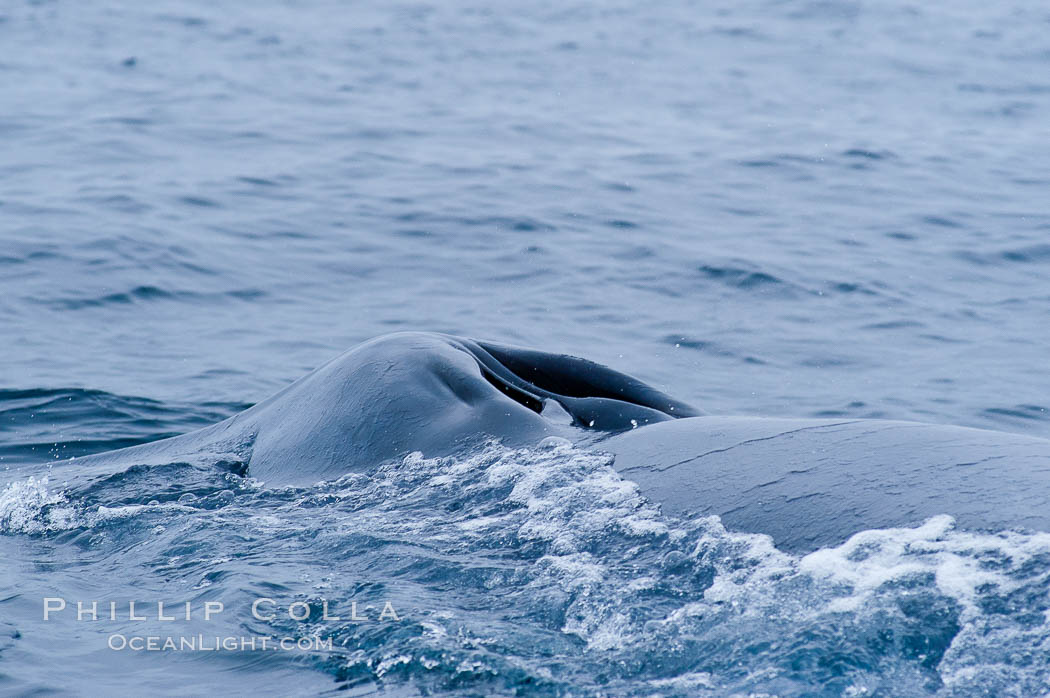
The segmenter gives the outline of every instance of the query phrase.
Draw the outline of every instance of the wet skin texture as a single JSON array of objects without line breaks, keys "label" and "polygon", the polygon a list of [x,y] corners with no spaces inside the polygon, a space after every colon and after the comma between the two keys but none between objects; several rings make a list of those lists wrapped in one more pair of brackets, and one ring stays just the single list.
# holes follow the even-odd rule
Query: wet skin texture
[{"label": "wet skin texture", "polygon": [[729,529],[772,535],[778,547],[798,553],[840,543],[861,530],[914,525],[936,514],[951,514],[962,528],[996,530],[1015,528],[1050,530],[1050,440],[976,429],[881,420],[830,420],[708,416],[630,377],[587,360],[432,333],[411,332],[383,336],[358,345],[262,402],[222,422],[183,436],[75,460],[62,470],[72,477],[97,477],[126,467],[180,461],[230,468],[274,486],[307,485],[419,451],[428,456],[450,455],[472,449],[495,437],[510,446],[529,446],[553,435],[615,454],[614,467],[669,514],[718,514]]}]

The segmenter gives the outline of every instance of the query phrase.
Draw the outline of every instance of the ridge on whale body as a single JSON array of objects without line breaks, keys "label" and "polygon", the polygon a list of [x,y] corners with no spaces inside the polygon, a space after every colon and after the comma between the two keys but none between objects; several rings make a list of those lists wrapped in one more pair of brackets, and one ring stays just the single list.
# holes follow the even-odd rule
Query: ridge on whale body
[{"label": "ridge on whale body", "polygon": [[271,397],[222,422],[185,435],[67,462],[78,476],[107,475],[120,468],[212,458],[271,485],[308,485],[420,451],[427,456],[452,455],[495,437],[510,446],[534,445],[545,437],[558,436],[614,454],[614,467],[668,514],[718,514],[728,529],[771,535],[779,548],[800,552],[840,543],[861,530],[916,525],[935,514],[951,514],[959,527],[995,531],[1018,528],[1050,531],[1050,440],[977,429],[896,421],[801,419],[708,416],[633,378],[587,360],[433,333],[411,332],[383,336],[354,347]]}]

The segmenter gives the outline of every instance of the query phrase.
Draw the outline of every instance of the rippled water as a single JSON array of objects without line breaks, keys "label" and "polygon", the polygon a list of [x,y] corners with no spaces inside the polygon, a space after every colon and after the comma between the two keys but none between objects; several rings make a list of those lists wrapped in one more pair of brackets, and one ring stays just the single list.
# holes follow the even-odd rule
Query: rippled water
[{"label": "rippled water", "polygon": [[[494,6],[311,2],[9,2],[0,9],[0,465],[27,469],[0,496],[0,691],[132,692],[138,680],[158,691],[357,691],[554,694],[1036,694],[1050,691],[1046,621],[1050,544],[1041,536],[971,536],[938,518],[915,530],[870,532],[840,548],[795,558],[708,520],[671,520],[640,499],[597,452],[488,450],[454,462],[420,457],[311,489],[274,491],[203,463],[134,470],[84,488],[48,479],[47,462],[186,432],[242,410],[355,342],[395,329],[430,329],[584,355],[638,376],[714,414],[881,417],[967,425],[1049,436],[1050,233],[1050,12],[1040,3],[767,2]],[[38,622],[41,599],[47,597],[227,602],[220,622],[178,624],[211,632],[331,637],[338,650],[295,653],[136,653],[107,650],[114,623]],[[255,621],[243,606],[259,595],[288,603],[394,604],[400,623]]]}]

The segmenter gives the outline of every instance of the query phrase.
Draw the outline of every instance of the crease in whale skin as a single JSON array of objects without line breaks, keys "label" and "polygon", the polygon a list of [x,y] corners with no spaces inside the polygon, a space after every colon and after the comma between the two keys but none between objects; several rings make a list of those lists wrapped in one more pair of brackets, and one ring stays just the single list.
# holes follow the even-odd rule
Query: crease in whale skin
[{"label": "crease in whale skin", "polygon": [[[796,553],[839,544],[861,530],[917,525],[934,515],[949,514],[963,528],[993,531],[1021,528],[1050,531],[1050,440],[986,430],[898,421],[709,416],[627,375],[583,359],[427,332],[407,332],[382,336],[355,346],[267,399],[219,423],[182,436],[54,464],[56,480],[70,482],[107,476],[133,466],[186,462],[204,468],[219,464],[271,486],[309,486],[419,451],[430,457],[458,454],[494,438],[511,447],[534,445],[550,435],[613,454],[615,469],[669,515],[719,515],[727,529],[770,535],[778,547]],[[572,423],[549,419],[547,405],[554,403]]]}]

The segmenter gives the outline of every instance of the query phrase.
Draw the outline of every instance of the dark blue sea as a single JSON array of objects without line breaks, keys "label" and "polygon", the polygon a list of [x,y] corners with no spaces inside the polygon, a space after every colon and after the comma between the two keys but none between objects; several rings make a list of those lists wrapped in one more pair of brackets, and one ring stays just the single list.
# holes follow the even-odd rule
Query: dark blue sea
[{"label": "dark blue sea", "polygon": [[[1050,534],[960,532],[948,516],[801,556],[779,551],[768,537],[727,530],[717,518],[673,518],[643,498],[601,453],[575,447],[488,450],[458,459],[418,454],[312,487],[278,489],[194,462],[131,470],[80,488],[64,482],[48,464],[190,431],[244,410],[355,343],[396,329],[434,330],[588,357],[636,376],[713,414],[904,419],[1050,436],[1050,7],[1041,2],[828,1],[436,3],[257,0],[252,3],[7,0],[0,8],[0,471],[20,469],[0,491],[0,693],[14,695],[1033,696],[1050,694]],[[119,638],[200,637],[196,650],[119,646]],[[290,648],[221,647],[223,637],[291,639]],[[96,600],[99,620],[77,619],[75,602]],[[45,622],[46,598],[69,601]]]}]

